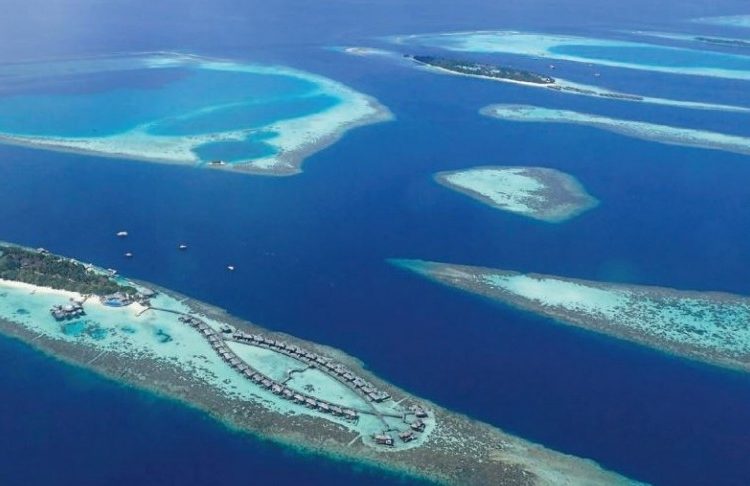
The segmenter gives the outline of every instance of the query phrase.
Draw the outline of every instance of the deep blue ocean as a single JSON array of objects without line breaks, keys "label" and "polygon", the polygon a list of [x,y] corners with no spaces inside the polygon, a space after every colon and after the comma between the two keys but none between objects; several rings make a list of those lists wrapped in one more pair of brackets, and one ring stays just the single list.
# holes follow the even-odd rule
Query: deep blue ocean
[{"label": "deep blue ocean", "polygon": [[[565,95],[408,69],[382,60],[343,55],[320,47],[378,43],[370,37],[407,33],[496,28],[535,29],[590,35],[616,29],[677,28],[679,18],[749,12],[745,1],[680,1],[470,2],[382,1],[184,2],[179,10],[170,2],[129,2],[120,6],[88,0],[47,7],[48,2],[4,0],[8,15],[0,18],[0,61],[143,50],[173,50],[288,65],[328,76],[379,99],[394,112],[398,121],[360,128],[307,160],[301,176],[270,178],[0,146],[0,240],[43,247],[171,288],[266,326],[337,347],[360,358],[381,377],[440,404],[552,448],[594,460],[629,477],[662,485],[750,485],[750,378],[567,327],[434,284],[388,264],[386,258],[420,258],[592,279],[750,294],[750,156],[648,143],[580,126],[505,123],[476,114],[488,103],[528,103],[750,136],[748,115],[687,110]],[[397,484],[406,481],[371,469],[309,456],[230,431],[199,412],[61,364],[9,339],[0,339],[0,485],[263,484]],[[433,183],[433,172],[488,164],[552,166],[576,176],[602,205],[561,225],[545,224],[491,209]],[[749,83],[602,68],[602,84],[633,93],[750,106]],[[741,36],[743,31],[705,27],[702,32]],[[560,72],[575,76],[583,67],[560,62]],[[112,236],[125,227],[131,234],[125,242]],[[181,241],[191,244],[188,252],[175,251]],[[534,65],[519,58],[515,65]]]}]

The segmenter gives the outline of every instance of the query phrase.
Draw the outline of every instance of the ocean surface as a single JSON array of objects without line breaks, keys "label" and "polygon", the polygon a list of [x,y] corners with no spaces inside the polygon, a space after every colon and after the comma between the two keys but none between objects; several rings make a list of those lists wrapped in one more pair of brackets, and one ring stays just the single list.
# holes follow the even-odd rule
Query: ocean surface
[{"label": "ocean surface", "polygon": [[[120,6],[80,0],[65,8],[44,8],[44,1],[11,2],[0,25],[10,40],[0,45],[2,62],[144,50],[172,50],[246,61],[282,64],[324,75],[374,97],[392,110],[398,120],[357,129],[307,160],[300,176],[272,178],[0,146],[0,240],[50,249],[182,292],[265,326],[337,347],[363,360],[374,372],[411,392],[554,449],[592,459],[629,477],[662,485],[750,485],[750,376],[687,361],[571,328],[437,285],[387,264],[386,258],[417,258],[593,279],[750,294],[750,190],[750,157],[722,152],[655,144],[581,126],[514,124],[479,116],[478,109],[493,102],[529,104],[750,136],[747,115],[687,110],[567,95],[410,69],[378,59],[344,55],[321,47],[336,45],[376,45],[374,37],[408,33],[501,28],[539,30],[597,37],[613,29],[689,30],[749,38],[750,31],[675,22],[680,18],[743,13],[747,2],[721,1],[546,2],[493,5],[500,2],[301,2],[189,2],[181,9],[143,1]],[[263,484],[386,484],[413,483],[375,470],[294,452],[229,430],[195,410],[102,379],[39,354],[16,342],[0,337],[0,485]],[[576,176],[601,205],[565,223],[549,224],[498,211],[434,184],[432,173],[489,164],[550,166]],[[624,92],[750,106],[748,82],[602,68],[600,82]],[[575,79],[585,67],[557,61],[560,77]],[[535,66],[537,61],[508,57],[516,66]],[[122,228],[131,234],[125,241],[113,237]],[[182,241],[191,245],[187,253],[175,250]],[[471,58],[498,61],[498,56],[478,55]]]}]

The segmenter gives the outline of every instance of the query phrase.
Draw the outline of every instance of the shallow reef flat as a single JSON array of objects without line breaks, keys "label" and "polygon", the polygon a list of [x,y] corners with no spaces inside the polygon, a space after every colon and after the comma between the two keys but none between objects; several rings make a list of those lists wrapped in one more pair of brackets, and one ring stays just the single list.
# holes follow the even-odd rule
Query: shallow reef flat
[{"label": "shallow reef flat", "polygon": [[392,263],[443,284],[477,294],[575,326],[633,342],[679,356],[745,372],[750,371],[750,298],[723,293],[688,291],[657,287],[608,283],[537,274],[526,274],[498,269],[412,260],[393,260]]},{"label": "shallow reef flat", "polygon": [[742,28],[750,28],[750,15],[732,15],[730,16],[723,16],[703,17],[691,20],[696,23]]},{"label": "shallow reef flat", "polygon": [[374,99],[328,78],[286,67],[244,63],[172,53],[154,53],[101,58],[8,65],[0,69],[0,143],[25,145],[38,148],[147,161],[212,167],[269,175],[289,175],[298,173],[305,157],[333,143],[350,128],[391,119],[393,114]]},{"label": "shallow reef flat", "polygon": [[595,64],[616,67],[677,74],[709,76],[737,79],[750,79],[750,57],[740,55],[637,42],[540,33],[498,30],[406,35],[391,37],[391,41],[402,44],[441,48],[449,51],[512,54]]},{"label": "shallow reef flat", "polygon": [[645,122],[611,118],[592,114],[526,105],[494,104],[481,109],[479,113],[483,115],[508,121],[520,122],[580,124],[608,131],[635,138],[667,144],[718,150],[745,155],[750,155],[750,138],[714,132],[656,124]]},{"label": "shallow reef flat", "polygon": [[625,31],[629,34],[657,38],[681,41],[685,42],[698,43],[715,46],[742,49],[750,48],[750,39],[733,38],[713,35],[705,35],[678,33],[672,32],[648,31]]},{"label": "shallow reef flat", "polygon": [[338,350],[269,330],[235,318],[221,310],[152,285],[120,277],[112,279],[122,291],[114,297],[80,293],[23,282],[58,271],[100,289],[105,284],[98,276],[107,274],[104,270],[43,252],[26,249],[10,262],[0,253],[0,273],[18,275],[18,279],[0,279],[0,331],[61,360],[96,372],[117,381],[152,391],[203,410],[233,428],[331,458],[358,462],[444,484],[574,485],[633,484],[630,480],[605,470],[593,462],[552,451],[409,394],[367,371],[361,362]]},{"label": "shallow reef flat", "polygon": [[485,166],[462,170],[442,172],[435,175],[435,180],[446,187],[463,193],[493,207],[543,221],[550,222],[562,222],[596,206],[599,202],[589,194],[574,177],[554,169],[535,167]]},{"label": "shallow reef flat", "polygon": [[[379,58],[438,74],[459,76],[554,91],[565,94],[584,96],[628,102],[644,103],[682,108],[687,109],[738,112],[750,112],[750,108],[741,106],[644,96],[637,94],[621,92],[594,85],[576,82],[544,74],[528,72],[534,76],[547,78],[553,82],[547,83],[531,82],[509,77],[484,75],[478,72],[471,73],[466,70],[447,69],[438,65],[416,61],[417,56],[405,55],[399,53],[378,48],[362,47],[336,47],[336,51],[355,56]],[[480,65],[471,61],[461,60],[450,60],[454,63],[471,67]],[[507,66],[485,66],[508,70]]]}]

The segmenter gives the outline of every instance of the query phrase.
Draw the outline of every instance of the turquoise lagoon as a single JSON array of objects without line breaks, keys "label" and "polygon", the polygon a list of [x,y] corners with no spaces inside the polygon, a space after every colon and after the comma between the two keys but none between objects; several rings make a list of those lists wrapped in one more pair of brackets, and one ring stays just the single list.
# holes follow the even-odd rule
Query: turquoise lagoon
[{"label": "turquoise lagoon", "polygon": [[349,127],[387,118],[388,112],[374,100],[330,79],[285,67],[245,64],[174,54],[156,54],[8,66],[0,71],[0,141],[43,148],[152,161],[198,165],[219,159],[231,166],[254,172],[283,174],[297,172],[303,156],[333,141]]},{"label": "turquoise lagoon", "polygon": [[750,57],[741,55],[636,42],[563,35],[510,31],[475,31],[471,32],[442,33],[395,37],[395,41],[462,52],[497,53],[524,55],[634,69],[682,74],[710,76],[738,79],[750,79]]}]

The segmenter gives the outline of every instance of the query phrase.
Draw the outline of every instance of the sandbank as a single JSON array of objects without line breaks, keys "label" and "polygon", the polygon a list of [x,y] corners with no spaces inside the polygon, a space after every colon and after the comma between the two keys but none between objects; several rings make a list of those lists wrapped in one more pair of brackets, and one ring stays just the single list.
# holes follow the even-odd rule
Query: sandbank
[{"label": "sandbank", "polygon": [[495,208],[515,213],[546,222],[562,222],[596,206],[599,202],[589,194],[574,177],[554,169],[535,167],[485,166],[462,170],[442,172],[435,175],[435,181],[451,189],[465,194]]},{"label": "sandbank", "polygon": [[592,114],[564,110],[552,109],[528,105],[496,104],[482,108],[479,112],[483,115],[508,121],[521,122],[550,123],[564,123],[584,125],[612,132],[631,137],[665,144],[718,150],[745,155],[750,155],[750,138],[708,131],[655,124],[646,122],[611,118]]}]

